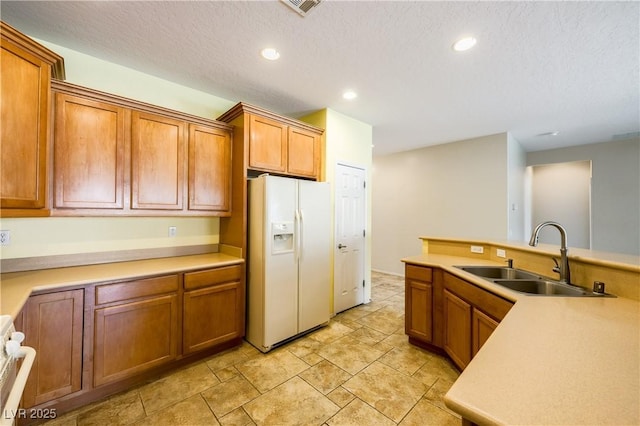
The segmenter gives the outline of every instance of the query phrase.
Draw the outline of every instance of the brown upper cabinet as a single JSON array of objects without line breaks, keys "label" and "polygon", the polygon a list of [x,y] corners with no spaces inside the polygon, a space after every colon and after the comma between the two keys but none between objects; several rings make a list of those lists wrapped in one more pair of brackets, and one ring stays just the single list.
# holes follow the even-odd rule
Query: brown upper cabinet
[{"label": "brown upper cabinet", "polygon": [[232,134],[231,127],[224,123],[204,119],[61,82],[53,82],[55,101],[54,180],[54,203],[52,215],[124,215],[157,216],[177,215],[226,216],[231,213],[231,166]]},{"label": "brown upper cabinet", "polygon": [[47,199],[47,159],[49,127],[49,99],[51,77],[64,79],[64,65],[63,58],[27,37],[3,22],[0,22],[1,44],[0,71],[1,77],[0,108],[1,121],[0,132],[0,207],[2,217],[45,216],[49,214]]},{"label": "brown upper cabinet", "polygon": [[323,130],[302,122],[275,114],[264,109],[243,103],[239,103],[221,116],[218,120],[233,124],[242,135],[248,161],[245,168],[258,172],[268,172],[281,175],[314,179],[319,181],[320,175]]}]

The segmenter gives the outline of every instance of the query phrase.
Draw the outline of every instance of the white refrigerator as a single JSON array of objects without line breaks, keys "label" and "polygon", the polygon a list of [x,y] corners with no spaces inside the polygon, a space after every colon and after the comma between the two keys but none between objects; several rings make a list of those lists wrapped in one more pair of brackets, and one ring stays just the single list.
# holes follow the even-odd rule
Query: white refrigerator
[{"label": "white refrigerator", "polygon": [[330,315],[331,239],[331,216],[330,185],[325,182],[317,182],[265,175],[249,180],[249,233],[247,315],[247,328],[246,339],[259,350],[267,352],[280,343],[327,323]]}]

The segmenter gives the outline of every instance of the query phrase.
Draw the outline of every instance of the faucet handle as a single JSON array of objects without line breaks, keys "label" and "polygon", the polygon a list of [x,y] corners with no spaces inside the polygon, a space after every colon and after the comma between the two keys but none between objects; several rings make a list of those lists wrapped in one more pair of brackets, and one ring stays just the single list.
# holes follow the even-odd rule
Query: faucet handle
[{"label": "faucet handle", "polygon": [[555,265],[552,269],[553,272],[560,273],[560,267],[558,261],[554,258],[552,258],[553,261]]},{"label": "faucet handle", "polygon": [[510,258],[505,261],[507,263],[508,267],[509,268],[513,268],[513,259]]}]

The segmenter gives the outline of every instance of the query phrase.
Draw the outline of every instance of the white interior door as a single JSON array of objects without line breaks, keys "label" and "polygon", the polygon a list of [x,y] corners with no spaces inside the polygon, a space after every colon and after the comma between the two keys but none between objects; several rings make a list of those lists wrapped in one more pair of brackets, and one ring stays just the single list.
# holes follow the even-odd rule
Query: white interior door
[{"label": "white interior door", "polygon": [[364,274],[365,208],[365,170],[359,168],[338,164],[336,170],[335,204],[336,208],[335,222],[334,307],[335,314],[364,302]]}]

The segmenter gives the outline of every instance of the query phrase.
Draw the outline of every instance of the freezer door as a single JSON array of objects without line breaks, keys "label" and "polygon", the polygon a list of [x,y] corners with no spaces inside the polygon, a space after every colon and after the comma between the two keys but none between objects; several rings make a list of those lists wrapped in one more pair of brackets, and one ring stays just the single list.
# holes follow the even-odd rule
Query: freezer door
[{"label": "freezer door", "polygon": [[[265,182],[265,223],[264,236],[266,243],[264,260],[265,264],[264,283],[264,346],[268,347],[297,334],[298,330],[297,318],[298,306],[297,265],[294,251],[282,250],[278,242],[280,225],[285,224],[293,224],[295,220],[297,184],[296,180],[272,176],[264,176]],[[297,238],[294,231],[293,239]]]},{"label": "freezer door", "polygon": [[298,316],[299,332],[303,332],[328,321],[330,314],[330,278],[332,273],[330,260],[331,250],[331,214],[330,185],[326,182],[317,182],[298,180],[299,243],[297,252],[298,262],[299,302]]}]

